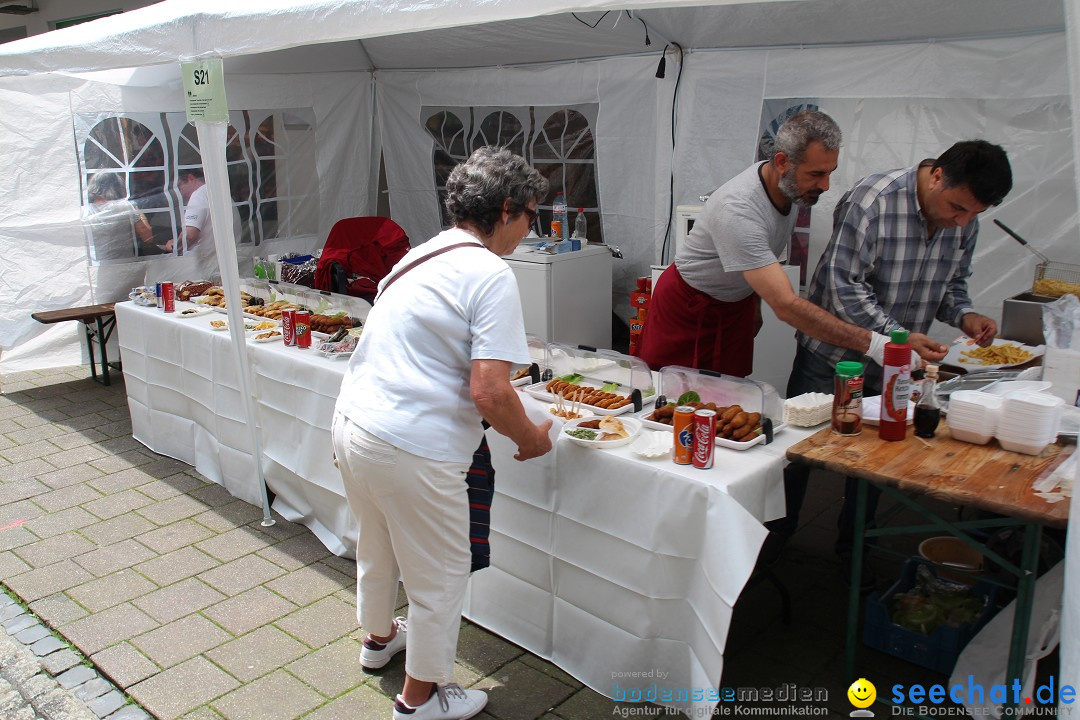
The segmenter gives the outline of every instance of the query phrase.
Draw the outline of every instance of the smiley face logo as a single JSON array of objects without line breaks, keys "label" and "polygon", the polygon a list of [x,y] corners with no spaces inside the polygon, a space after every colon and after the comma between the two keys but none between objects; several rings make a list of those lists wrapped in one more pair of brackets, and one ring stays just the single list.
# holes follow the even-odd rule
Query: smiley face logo
[{"label": "smiley face logo", "polygon": [[860,709],[864,709],[873,704],[876,698],[876,688],[872,683],[864,678],[859,678],[848,688],[847,695],[850,702],[853,706]]}]

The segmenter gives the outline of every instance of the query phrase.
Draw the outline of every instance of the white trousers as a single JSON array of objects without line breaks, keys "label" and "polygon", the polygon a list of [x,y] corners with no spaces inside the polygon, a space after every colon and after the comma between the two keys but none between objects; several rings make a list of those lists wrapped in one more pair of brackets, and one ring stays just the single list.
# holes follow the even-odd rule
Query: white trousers
[{"label": "white trousers", "polygon": [[409,603],[405,670],[417,680],[446,684],[452,679],[461,615],[471,563],[467,485],[468,464],[432,460],[407,453],[370,434],[341,415],[336,413],[331,432],[348,502],[360,529],[356,554],[358,621],[366,632],[382,637],[391,633],[399,577],[403,580]]}]

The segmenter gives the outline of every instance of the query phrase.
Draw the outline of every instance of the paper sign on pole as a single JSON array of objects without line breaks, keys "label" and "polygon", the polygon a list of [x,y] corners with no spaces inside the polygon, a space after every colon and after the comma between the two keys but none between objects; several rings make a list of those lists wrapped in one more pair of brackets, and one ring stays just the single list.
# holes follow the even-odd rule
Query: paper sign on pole
[{"label": "paper sign on pole", "polygon": [[224,86],[223,65],[221,58],[210,58],[208,59],[181,63],[183,82],[185,94],[186,115],[189,122],[200,120],[214,122],[227,122],[229,118]]}]

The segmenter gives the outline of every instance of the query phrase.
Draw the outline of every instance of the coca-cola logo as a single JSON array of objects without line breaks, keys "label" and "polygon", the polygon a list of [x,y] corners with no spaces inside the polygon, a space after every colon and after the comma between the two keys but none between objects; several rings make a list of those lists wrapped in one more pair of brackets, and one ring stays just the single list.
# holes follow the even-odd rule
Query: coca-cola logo
[{"label": "coca-cola logo", "polygon": [[712,442],[710,423],[704,422],[696,424],[695,431],[694,454],[694,458],[702,462],[706,461],[709,458],[710,446]]}]

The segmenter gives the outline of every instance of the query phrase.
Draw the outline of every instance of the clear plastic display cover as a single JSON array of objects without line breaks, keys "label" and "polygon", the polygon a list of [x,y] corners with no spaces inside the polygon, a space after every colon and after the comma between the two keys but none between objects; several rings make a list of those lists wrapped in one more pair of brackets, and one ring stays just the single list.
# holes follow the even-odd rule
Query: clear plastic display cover
[{"label": "clear plastic display cover", "polygon": [[578,399],[582,406],[597,414],[614,415],[635,411],[654,402],[657,394],[651,371],[646,363],[639,358],[607,350],[595,350],[556,343],[547,343],[544,365],[545,370],[541,381],[524,387],[525,392],[541,400],[554,401],[557,394],[571,401]]},{"label": "clear plastic display cover", "polygon": [[[659,398],[654,409],[645,410],[637,414],[647,428],[663,431],[672,427],[672,410],[680,403],[695,406],[714,405],[719,410],[716,445],[742,451],[757,444],[771,442],[771,436],[787,426],[783,421],[783,400],[775,389],[767,383],[680,366],[667,366],[660,371]],[[734,420],[740,411],[746,413],[746,417]],[[726,410],[733,410],[731,416],[725,420]],[[727,425],[737,423],[733,428]],[[732,409],[737,405],[738,411]]]}]

